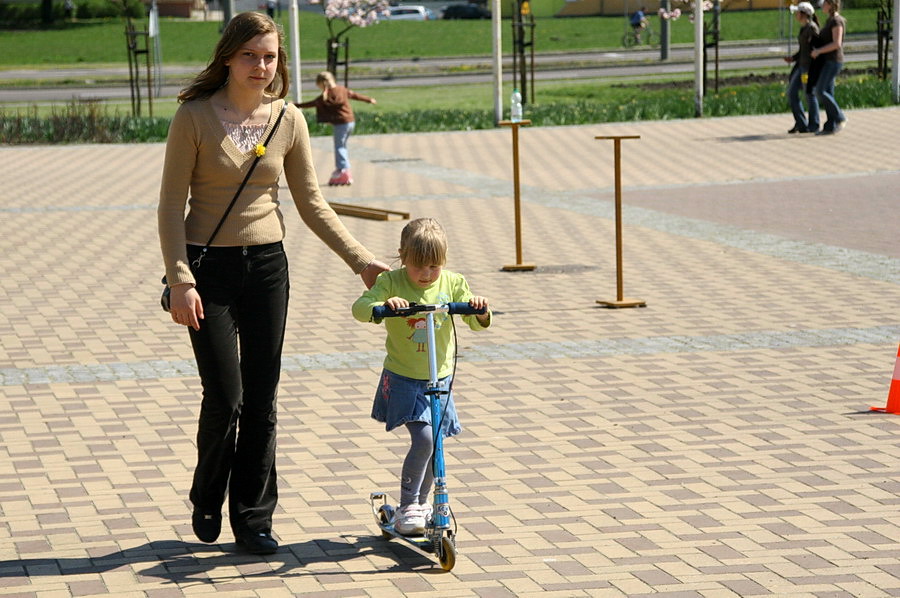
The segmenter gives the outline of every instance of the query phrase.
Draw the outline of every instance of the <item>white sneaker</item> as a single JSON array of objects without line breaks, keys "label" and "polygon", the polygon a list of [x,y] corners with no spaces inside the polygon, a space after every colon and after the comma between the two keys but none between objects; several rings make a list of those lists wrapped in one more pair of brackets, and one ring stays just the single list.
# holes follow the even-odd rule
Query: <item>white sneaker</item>
[{"label": "white sneaker", "polygon": [[420,504],[410,504],[408,505],[400,506],[396,509],[394,517],[394,528],[396,532],[402,535],[412,535],[423,534],[425,529],[425,512]]},{"label": "white sneaker", "polygon": [[433,506],[431,503],[419,504],[426,527],[433,518]]}]

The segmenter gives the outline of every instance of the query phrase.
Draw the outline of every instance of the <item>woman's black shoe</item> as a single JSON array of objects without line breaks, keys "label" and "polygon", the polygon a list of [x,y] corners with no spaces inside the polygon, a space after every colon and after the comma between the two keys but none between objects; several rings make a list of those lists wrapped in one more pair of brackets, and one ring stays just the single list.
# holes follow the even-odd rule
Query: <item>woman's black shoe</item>
[{"label": "woman's black shoe", "polygon": [[806,132],[806,129],[798,126],[794,126],[793,128],[788,131],[789,134],[802,133]]},{"label": "woman's black shoe", "polygon": [[220,513],[204,513],[198,510],[194,510],[192,516],[192,524],[193,530],[198,539],[206,543],[210,543],[215,542],[219,535],[221,530],[222,517]]},{"label": "woman's black shoe", "polygon": [[236,535],[236,544],[252,554],[261,555],[275,554],[278,549],[278,542],[272,537],[270,533],[262,532],[247,531]]}]

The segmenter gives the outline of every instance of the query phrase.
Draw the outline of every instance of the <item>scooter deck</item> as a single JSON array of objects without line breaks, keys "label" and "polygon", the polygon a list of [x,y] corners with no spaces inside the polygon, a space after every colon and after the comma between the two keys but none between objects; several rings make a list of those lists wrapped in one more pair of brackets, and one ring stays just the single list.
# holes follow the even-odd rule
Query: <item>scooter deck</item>
[{"label": "scooter deck", "polygon": [[433,541],[424,535],[405,535],[401,534],[395,530],[393,524],[379,524],[381,531],[393,537],[404,541],[412,545],[418,549],[428,553],[434,553],[434,545]]}]

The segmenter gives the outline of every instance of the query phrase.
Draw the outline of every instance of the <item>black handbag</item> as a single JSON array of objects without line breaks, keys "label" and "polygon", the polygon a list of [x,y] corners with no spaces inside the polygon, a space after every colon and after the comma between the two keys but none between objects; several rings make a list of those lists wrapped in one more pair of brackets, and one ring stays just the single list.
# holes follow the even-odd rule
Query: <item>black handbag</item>
[{"label": "black handbag", "polygon": [[[193,273],[200,267],[202,260],[231,210],[252,174],[264,151],[257,151],[256,156],[244,178],[231,201],[198,257],[191,264],[191,269]],[[160,300],[161,308],[166,312],[170,312],[170,297],[171,289],[168,285],[166,276],[163,276],[161,280],[164,287]],[[278,128],[286,108],[287,104],[286,101],[280,112],[272,129],[266,138],[261,147],[265,148]]]}]

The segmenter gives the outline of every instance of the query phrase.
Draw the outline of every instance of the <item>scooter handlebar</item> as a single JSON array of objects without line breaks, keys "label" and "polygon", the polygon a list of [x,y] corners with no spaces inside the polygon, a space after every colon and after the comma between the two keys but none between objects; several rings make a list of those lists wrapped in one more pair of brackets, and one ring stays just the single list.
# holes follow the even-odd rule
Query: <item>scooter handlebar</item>
[{"label": "scooter handlebar", "polygon": [[486,313],[486,308],[474,308],[466,302],[451,302],[446,304],[428,304],[422,305],[416,304],[412,304],[408,307],[394,310],[385,305],[381,305],[373,307],[372,314],[374,319],[380,319],[390,317],[404,317],[422,312],[437,312],[462,315],[478,315]]}]

